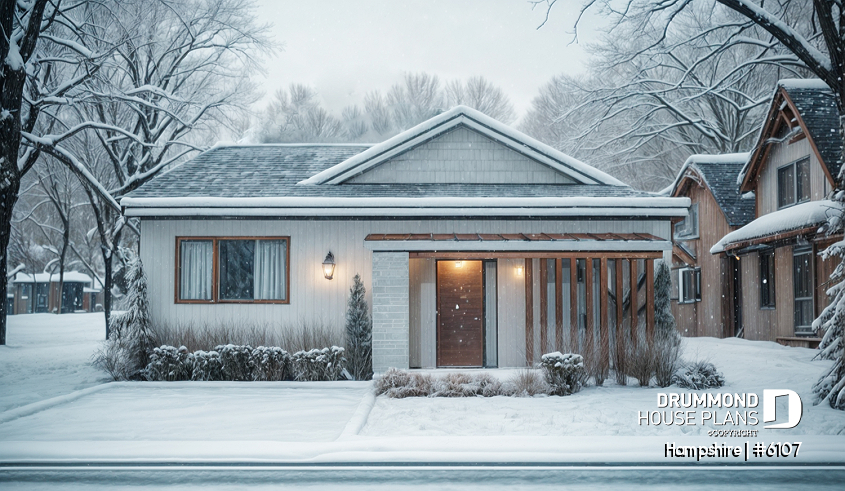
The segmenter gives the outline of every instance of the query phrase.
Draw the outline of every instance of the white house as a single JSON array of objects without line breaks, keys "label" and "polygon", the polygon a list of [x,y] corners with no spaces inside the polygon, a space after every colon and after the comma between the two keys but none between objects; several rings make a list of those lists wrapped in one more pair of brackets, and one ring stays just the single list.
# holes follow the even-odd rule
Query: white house
[{"label": "white house", "polygon": [[[277,325],[281,329],[302,322],[323,322],[342,332],[349,286],[358,272],[369,289],[373,318],[373,364],[377,373],[392,367],[516,367],[534,364],[542,353],[558,349],[601,350],[607,363],[623,342],[652,332],[654,260],[671,258],[671,223],[686,217],[690,199],[663,197],[633,189],[618,180],[471,109],[459,106],[377,145],[253,145],[217,146],[146,184],[121,201],[126,216],[141,219],[140,253],[148,275],[151,312],[155,323],[215,325]],[[330,252],[336,265],[328,276],[323,263]]]}]

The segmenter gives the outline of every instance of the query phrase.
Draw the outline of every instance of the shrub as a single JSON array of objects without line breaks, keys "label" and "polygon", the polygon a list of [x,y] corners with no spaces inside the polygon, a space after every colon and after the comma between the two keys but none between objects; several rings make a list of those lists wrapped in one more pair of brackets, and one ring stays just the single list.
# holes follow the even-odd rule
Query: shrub
[{"label": "shrub", "polygon": [[120,336],[114,335],[103,342],[101,346],[92,356],[91,362],[94,367],[108,373],[115,381],[128,380],[132,378],[137,372],[135,359],[128,348],[122,340]]},{"label": "shrub", "polygon": [[625,367],[627,375],[637,380],[641,387],[648,387],[655,372],[655,358],[653,345],[644,341],[639,341],[635,346],[629,345],[625,352],[626,354]]},{"label": "shrub", "polygon": [[722,387],[725,382],[723,376],[712,363],[705,361],[699,361],[688,364],[676,373],[672,380],[676,384],[680,387],[694,390],[698,390]]},{"label": "shrub", "polygon": [[252,380],[252,368],[251,357],[253,349],[248,345],[235,345],[229,344],[217,346],[214,351],[219,353],[223,369],[223,379],[230,381],[243,381]]},{"label": "shrub", "polygon": [[143,377],[148,380],[155,381],[173,381],[190,380],[192,376],[191,364],[189,360],[190,355],[186,347],[182,346],[178,348],[164,345],[153,349],[150,357],[150,361],[143,371]]},{"label": "shrub", "polygon": [[343,369],[344,356],[344,348],[336,346],[330,348],[314,349],[307,351],[299,351],[293,354],[291,358],[292,370],[295,380],[302,381],[330,381],[339,379]]},{"label": "shrub", "polygon": [[220,381],[224,380],[224,372],[222,360],[218,352],[214,351],[204,351],[200,350],[190,354],[189,362],[191,369],[191,380],[198,381]]},{"label": "shrub", "polygon": [[537,370],[527,368],[519,370],[504,384],[502,384],[502,395],[509,395],[519,397],[528,397],[538,395],[548,395],[551,389],[544,379]]},{"label": "shrub", "polygon": [[206,350],[213,350],[216,346],[232,344],[237,345],[264,346],[278,346],[291,353],[298,351],[307,351],[335,345],[344,346],[343,333],[327,324],[316,322],[310,323],[303,321],[296,324],[286,325],[258,324],[221,324],[217,325],[192,323],[171,325],[154,325],[155,336],[159,343],[175,346],[186,346],[189,351]]},{"label": "shrub", "polygon": [[597,345],[599,343],[593,343],[593,346],[586,348],[586,355],[583,359],[585,371],[587,378],[592,377],[596,386],[601,386],[607,378],[609,373],[609,354],[605,348]]},{"label": "shrub", "polygon": [[433,391],[431,396],[436,397],[460,397],[491,396],[500,395],[502,383],[499,380],[486,373],[472,374],[468,374],[455,372],[449,373],[433,381]]},{"label": "shrub", "polygon": [[406,371],[394,368],[390,368],[381,376],[375,379],[374,387],[377,395],[385,395],[391,398],[422,397],[426,397],[431,396],[434,392],[434,381],[432,376],[428,374],[418,373],[412,374]]},{"label": "shrub", "polygon": [[557,352],[542,355],[540,367],[543,371],[546,381],[549,386],[549,393],[553,395],[564,396],[577,392],[584,386],[586,379],[586,374],[583,356],[571,353],[565,354]]},{"label": "shrub", "polygon": [[346,330],[347,364],[350,373],[355,380],[368,380],[372,378],[372,321],[370,317],[365,296],[366,292],[359,275],[355,274],[353,281],[353,285],[350,289],[350,295],[346,315]]},{"label": "shrub", "polygon": [[673,377],[679,367],[681,350],[681,339],[679,334],[674,329],[670,331],[658,332],[655,337],[653,352],[652,351],[655,382],[660,387],[667,387],[672,384]]},{"label": "shrub", "polygon": [[288,379],[290,356],[286,351],[278,347],[268,347],[260,346],[252,350],[251,357],[251,361],[253,380],[260,381],[279,381]]}]

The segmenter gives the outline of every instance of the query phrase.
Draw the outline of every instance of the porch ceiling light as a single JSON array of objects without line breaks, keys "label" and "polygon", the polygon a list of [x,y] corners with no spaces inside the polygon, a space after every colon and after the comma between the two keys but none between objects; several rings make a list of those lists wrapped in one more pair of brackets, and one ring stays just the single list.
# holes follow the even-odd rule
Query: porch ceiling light
[{"label": "porch ceiling light", "polygon": [[323,268],[324,275],[327,280],[332,280],[335,267],[335,260],[333,255],[330,251],[326,256],[322,264]]},{"label": "porch ceiling light", "polygon": [[463,264],[462,265],[462,261],[456,261],[455,263],[455,267],[458,268],[462,268]]},{"label": "porch ceiling light", "polygon": [[524,266],[519,264],[515,265],[515,275],[521,277],[523,274],[523,270]]}]

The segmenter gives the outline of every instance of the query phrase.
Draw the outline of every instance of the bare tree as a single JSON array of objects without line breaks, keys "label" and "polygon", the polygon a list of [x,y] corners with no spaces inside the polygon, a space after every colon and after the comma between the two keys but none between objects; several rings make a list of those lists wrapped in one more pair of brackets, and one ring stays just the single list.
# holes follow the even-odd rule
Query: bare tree
[{"label": "bare tree", "polygon": [[[843,207],[843,211],[830,219],[827,229],[828,234],[840,234],[845,224],[845,133],[845,7],[841,0],[784,0],[777,2],[765,2],[761,0],[715,0],[765,31],[783,47],[791,58],[825,83],[833,93],[839,114],[839,132],[843,145],[838,164],[840,169],[831,197]],[[814,322],[814,327],[827,329],[820,347],[829,356],[836,359],[834,366],[814,386],[817,402],[826,402],[835,408],[845,410],[845,313],[845,241],[840,240],[827,248],[823,254],[828,260],[838,260],[839,264],[831,277],[835,285],[829,291],[833,298],[831,303]],[[692,7],[692,0],[587,0],[581,11],[594,7],[603,8],[617,16],[617,25],[623,22],[633,22],[641,26],[653,23],[664,27],[667,31],[680,13]],[[716,29],[737,30],[736,26],[724,25]],[[552,9],[557,0],[545,1],[548,9]],[[715,46],[712,51],[718,51],[720,46]]]},{"label": "bare tree", "polygon": [[465,82],[455,80],[447,84],[445,89],[448,108],[457,105],[466,105],[506,124],[512,123],[516,118],[512,103],[502,90],[480,76],[471,77]]}]

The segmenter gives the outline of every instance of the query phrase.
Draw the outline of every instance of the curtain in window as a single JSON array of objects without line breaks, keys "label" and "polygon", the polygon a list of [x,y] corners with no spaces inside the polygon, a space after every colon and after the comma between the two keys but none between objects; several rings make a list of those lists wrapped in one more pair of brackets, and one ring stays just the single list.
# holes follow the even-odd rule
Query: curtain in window
[{"label": "curtain in window", "polygon": [[255,287],[255,299],[268,300],[282,300],[286,298],[286,274],[285,270],[286,264],[286,242],[282,240],[260,240],[256,242],[254,269]]},{"label": "curtain in window", "polygon": [[212,296],[212,241],[180,241],[180,299],[185,300],[211,300]]}]

